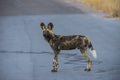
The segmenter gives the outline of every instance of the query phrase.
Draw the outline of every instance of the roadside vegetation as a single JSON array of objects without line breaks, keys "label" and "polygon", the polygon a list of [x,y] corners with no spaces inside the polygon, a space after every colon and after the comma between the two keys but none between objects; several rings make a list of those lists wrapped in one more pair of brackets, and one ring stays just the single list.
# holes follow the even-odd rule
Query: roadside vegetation
[{"label": "roadside vegetation", "polygon": [[109,13],[111,16],[116,17],[120,17],[120,0],[79,0],[82,1],[82,2],[87,4],[102,11],[106,13]]}]

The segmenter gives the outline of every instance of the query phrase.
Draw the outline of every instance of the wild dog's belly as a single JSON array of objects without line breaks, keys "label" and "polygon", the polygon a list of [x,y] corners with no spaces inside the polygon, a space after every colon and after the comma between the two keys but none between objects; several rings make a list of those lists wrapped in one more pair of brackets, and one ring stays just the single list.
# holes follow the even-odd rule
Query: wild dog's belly
[{"label": "wild dog's belly", "polygon": [[72,41],[74,42],[69,41],[71,42],[65,42],[61,43],[58,47],[58,49],[65,50],[70,50],[78,48],[80,48],[80,43],[78,42]]}]

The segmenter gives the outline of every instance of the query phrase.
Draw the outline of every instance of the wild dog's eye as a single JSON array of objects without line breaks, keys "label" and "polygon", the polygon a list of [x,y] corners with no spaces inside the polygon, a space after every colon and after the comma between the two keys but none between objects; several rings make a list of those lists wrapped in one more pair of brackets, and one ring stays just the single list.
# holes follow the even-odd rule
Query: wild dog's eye
[{"label": "wild dog's eye", "polygon": [[49,33],[49,31],[45,31],[48,33]]}]

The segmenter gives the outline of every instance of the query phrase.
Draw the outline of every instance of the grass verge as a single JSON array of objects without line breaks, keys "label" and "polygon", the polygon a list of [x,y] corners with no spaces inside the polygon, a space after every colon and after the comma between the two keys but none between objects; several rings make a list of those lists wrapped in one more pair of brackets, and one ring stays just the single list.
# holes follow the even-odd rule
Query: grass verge
[{"label": "grass verge", "polygon": [[120,0],[79,0],[82,1],[84,3],[85,3],[92,6],[93,7],[103,11],[103,12],[108,13],[112,16],[115,17],[120,17]]}]

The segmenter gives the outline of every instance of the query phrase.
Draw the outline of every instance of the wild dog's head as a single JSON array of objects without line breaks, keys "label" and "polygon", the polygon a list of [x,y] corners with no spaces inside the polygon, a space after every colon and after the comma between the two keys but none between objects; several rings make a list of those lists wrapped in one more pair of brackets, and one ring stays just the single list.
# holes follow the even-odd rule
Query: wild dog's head
[{"label": "wild dog's head", "polygon": [[47,28],[43,22],[40,24],[43,34],[44,38],[48,41],[54,37],[54,35],[53,30],[52,32],[54,25],[53,27],[53,23],[50,22],[47,26]]}]

